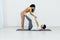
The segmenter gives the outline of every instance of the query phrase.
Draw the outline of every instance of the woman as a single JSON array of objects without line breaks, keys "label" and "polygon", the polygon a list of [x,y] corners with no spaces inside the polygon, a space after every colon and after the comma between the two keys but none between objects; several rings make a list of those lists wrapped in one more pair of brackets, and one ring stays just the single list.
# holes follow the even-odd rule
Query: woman
[{"label": "woman", "polygon": [[[21,12],[21,26],[23,31],[24,29],[24,22],[25,16],[28,12],[36,19],[37,18],[33,13],[35,9],[35,4],[31,4],[31,5]],[[36,23],[37,23],[37,22],[36,21]]]}]

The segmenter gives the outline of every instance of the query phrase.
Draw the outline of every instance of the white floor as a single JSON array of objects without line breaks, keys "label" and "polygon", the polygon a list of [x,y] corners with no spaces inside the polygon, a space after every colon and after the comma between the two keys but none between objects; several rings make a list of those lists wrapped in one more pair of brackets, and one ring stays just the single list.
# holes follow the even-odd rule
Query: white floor
[{"label": "white floor", "polygon": [[0,40],[60,40],[60,27],[51,27],[49,28],[53,31],[17,31],[15,30],[19,28],[17,27],[14,28],[14,27],[10,28],[6,28],[0,29]]}]

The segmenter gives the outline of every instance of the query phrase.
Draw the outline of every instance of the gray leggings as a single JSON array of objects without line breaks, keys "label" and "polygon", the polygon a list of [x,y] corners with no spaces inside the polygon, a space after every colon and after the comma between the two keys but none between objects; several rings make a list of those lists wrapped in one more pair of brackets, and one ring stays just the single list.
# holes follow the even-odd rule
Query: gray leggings
[{"label": "gray leggings", "polygon": [[26,17],[29,22],[28,30],[31,30],[33,26],[32,24],[32,20],[26,15]]}]

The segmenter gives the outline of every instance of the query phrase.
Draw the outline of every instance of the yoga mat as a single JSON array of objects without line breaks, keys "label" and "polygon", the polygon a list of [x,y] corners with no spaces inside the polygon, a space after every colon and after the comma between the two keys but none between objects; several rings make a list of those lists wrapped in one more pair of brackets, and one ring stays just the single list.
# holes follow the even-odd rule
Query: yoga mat
[{"label": "yoga mat", "polygon": [[[36,30],[32,30],[24,29],[24,31],[51,31],[51,29],[47,29],[43,30],[45,29]],[[22,29],[18,29],[15,31],[22,31]]]}]

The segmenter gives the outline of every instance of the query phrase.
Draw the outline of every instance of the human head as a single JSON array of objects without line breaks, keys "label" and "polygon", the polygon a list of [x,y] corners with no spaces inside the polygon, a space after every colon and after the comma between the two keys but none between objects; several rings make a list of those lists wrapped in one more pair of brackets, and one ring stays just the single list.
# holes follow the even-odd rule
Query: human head
[{"label": "human head", "polygon": [[32,12],[34,12],[35,8],[35,4],[31,4],[30,7],[32,8]]},{"label": "human head", "polygon": [[46,29],[46,25],[44,24],[42,25],[41,26],[42,29]]}]

